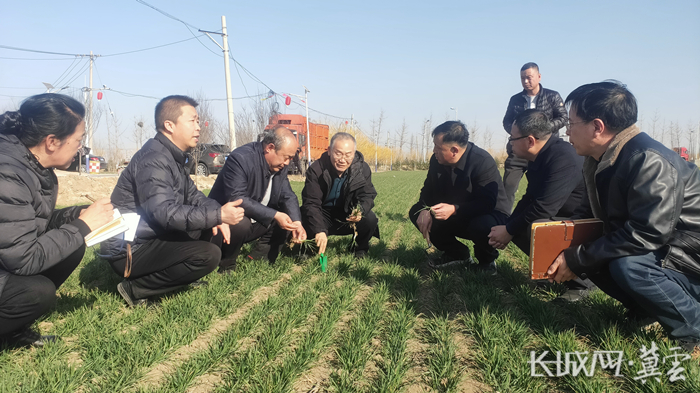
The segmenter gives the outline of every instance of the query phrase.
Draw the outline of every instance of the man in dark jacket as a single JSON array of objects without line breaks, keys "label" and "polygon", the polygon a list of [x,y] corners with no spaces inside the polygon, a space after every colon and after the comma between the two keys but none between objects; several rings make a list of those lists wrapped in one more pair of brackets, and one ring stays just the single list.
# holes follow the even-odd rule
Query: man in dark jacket
[{"label": "man in dark jacket", "polygon": [[[505,225],[496,226],[491,229],[489,244],[503,250],[511,241],[521,249],[526,255],[530,255],[531,224],[537,220],[548,220],[554,217],[571,217],[585,195],[585,188],[582,171],[583,158],[577,155],[571,144],[559,138],[552,137],[552,131],[548,117],[543,111],[536,109],[528,109],[516,115],[509,140],[513,153],[519,158],[525,159],[529,162],[526,174],[528,182],[526,193],[520,200]],[[566,283],[569,290],[560,298],[565,300],[576,301],[586,296],[594,285],[588,280],[575,279]]]},{"label": "man in dark jacket", "polygon": [[566,101],[570,108],[570,124],[566,131],[577,153],[585,157],[583,171],[592,215],[605,222],[604,236],[590,243],[570,248],[559,255],[547,272],[558,283],[577,277],[588,277],[600,288],[629,309],[629,316],[656,318],[671,337],[678,340],[680,345],[689,351],[700,345],[700,174],[696,166],[683,160],[680,156],[640,131],[637,126],[637,105],[634,97],[620,82],[610,81],[580,86],[570,94]]},{"label": "man in dark jacket", "polygon": [[429,243],[444,253],[440,262],[433,266],[439,268],[451,267],[459,264],[473,262],[468,247],[460,242],[457,237],[472,240],[478,265],[468,266],[496,275],[496,260],[499,252],[489,244],[488,234],[493,226],[505,224],[508,215],[503,187],[497,166],[493,158],[487,152],[470,142],[468,130],[463,123],[456,121],[449,121],[440,125],[433,130],[434,153],[430,161],[428,173],[418,201],[410,210],[409,217]]},{"label": "man in dark jacket", "polygon": [[124,276],[125,280],[118,285],[118,291],[130,306],[146,303],[146,297],[163,294],[198,280],[215,269],[220,260],[221,254],[217,246],[207,241],[199,240],[203,230],[221,231],[226,239],[229,235],[228,226],[238,223],[243,217],[243,209],[239,207],[240,201],[222,206],[207,197],[197,189],[189,174],[187,151],[195,147],[198,141],[200,128],[196,108],[197,102],[187,96],[169,96],[160,101],[156,107],[155,116],[157,134],[137,152],[121,175],[111,197],[112,203],[121,213],[134,212],[140,214],[140,221],[133,242],[126,242],[119,235],[102,243],[102,252],[117,273]]},{"label": "man in dark jacket", "polygon": [[369,242],[372,236],[379,236],[377,217],[371,210],[374,205],[374,199],[377,194],[371,181],[371,171],[361,152],[356,151],[356,140],[351,134],[340,132],[332,136],[328,151],[322,154],[320,158],[312,164],[306,174],[305,186],[302,192],[302,220],[307,233],[314,237],[320,253],[325,253],[328,235],[353,235],[356,246],[352,247],[356,258],[363,258],[369,249]]},{"label": "man in dark jacket", "polygon": [[[566,110],[561,97],[558,92],[542,87],[540,83],[541,77],[538,64],[530,62],[522,66],[520,73],[523,91],[511,96],[503,122],[503,127],[507,133],[511,135],[511,128],[517,115],[527,109],[538,109],[544,112],[549,118],[553,137],[558,137],[558,132],[566,123],[568,119]],[[504,165],[505,169],[503,177],[503,181],[507,199],[507,211],[511,212],[514,202],[515,194],[524,172],[528,166],[528,161],[514,156],[510,142],[506,147],[508,155]]]},{"label": "man in dark jacket", "polygon": [[243,244],[259,239],[257,245],[248,256],[251,259],[267,259],[270,263],[274,263],[287,237],[288,232],[292,232],[292,241],[302,241],[306,239],[306,233],[302,225],[298,199],[292,190],[287,176],[290,162],[298,150],[298,143],[294,135],[285,127],[279,126],[265,133],[261,142],[253,142],[240,147],[231,152],[210,193],[209,197],[221,203],[242,199],[241,207],[245,208],[245,216],[239,224],[231,228],[231,243],[222,245],[222,258],[219,273],[235,269],[236,261]]}]

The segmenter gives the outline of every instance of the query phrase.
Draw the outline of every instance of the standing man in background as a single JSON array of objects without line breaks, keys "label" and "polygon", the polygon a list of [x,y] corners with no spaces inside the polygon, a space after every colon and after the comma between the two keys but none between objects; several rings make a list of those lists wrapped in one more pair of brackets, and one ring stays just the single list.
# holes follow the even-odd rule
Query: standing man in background
[{"label": "standing man in background", "polygon": [[[522,66],[520,73],[523,91],[511,96],[503,122],[503,126],[506,132],[510,135],[512,125],[517,115],[527,109],[539,109],[548,116],[552,130],[552,137],[558,137],[558,131],[568,122],[568,116],[562,98],[558,92],[544,88],[540,85],[541,76],[538,65],[532,61]],[[514,197],[523,174],[528,165],[528,160],[516,157],[513,153],[511,144],[507,143],[506,149],[508,156],[505,162],[503,180],[507,201],[508,212],[511,213],[514,202]]]}]

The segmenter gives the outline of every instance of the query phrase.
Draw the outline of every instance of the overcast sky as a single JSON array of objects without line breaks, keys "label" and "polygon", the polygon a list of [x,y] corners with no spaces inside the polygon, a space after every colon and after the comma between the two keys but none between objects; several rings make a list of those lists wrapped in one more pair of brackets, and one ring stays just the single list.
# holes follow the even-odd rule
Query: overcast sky
[{"label": "overcast sky", "polygon": [[[420,133],[424,120],[432,115],[435,125],[457,114],[449,108],[457,107],[460,120],[493,133],[494,150],[506,142],[501,122],[510,96],[520,91],[519,68],[530,60],[540,64],[543,86],[559,91],[563,98],[578,85],[609,79],[621,80],[638,97],[640,113],[648,124],[656,112],[659,119],[680,124],[683,128],[700,126],[700,1],[485,1],[262,1],[183,1],[147,0],[150,4],[191,25],[176,21],[135,0],[99,1],[3,1],[0,29],[0,45],[44,51],[74,54],[96,53],[104,56],[96,60],[95,87],[104,85],[123,92],[160,98],[172,94],[203,94],[209,98],[225,98],[224,67],[220,49],[206,37],[193,38],[198,29],[220,30],[222,14],[227,18],[231,55],[274,92],[303,94],[303,85],[308,86],[310,108],[344,119],[354,115],[365,132],[384,109],[387,129],[396,130],[405,118],[411,133]],[[0,110],[14,109],[24,97],[45,91],[41,82],[49,82],[76,92],[87,83],[87,60],[0,48]],[[107,91],[100,105],[108,106],[129,130],[137,117],[144,116],[151,128],[156,98],[132,97]],[[240,77],[231,63],[233,97],[265,93],[269,89],[240,70]],[[213,102],[217,118],[226,121],[225,101]],[[157,49],[121,55],[105,56],[181,41],[187,41]],[[293,104],[285,109],[283,98],[279,99],[281,111],[303,114],[303,107]],[[344,121],[312,112],[312,121]],[[251,105],[253,99],[235,100],[235,110]],[[103,120],[95,136],[102,139],[106,133]]]}]

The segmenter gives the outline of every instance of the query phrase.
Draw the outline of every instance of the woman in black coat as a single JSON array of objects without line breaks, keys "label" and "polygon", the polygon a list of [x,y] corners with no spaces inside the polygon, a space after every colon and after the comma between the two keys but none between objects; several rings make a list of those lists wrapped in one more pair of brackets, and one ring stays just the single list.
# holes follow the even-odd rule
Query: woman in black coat
[{"label": "woman in black coat", "polygon": [[14,346],[42,346],[47,341],[53,341],[56,337],[42,336],[30,328],[34,321],[50,310],[55,301],[57,288],[66,280],[79,264],[85,251],[84,236],[93,230],[109,222],[113,216],[113,209],[107,197],[88,207],[80,206],[54,210],[58,194],[58,182],[53,168],[66,169],[74,159],[85,133],[84,106],[71,97],[55,94],[42,94],[25,99],[17,112],[7,112],[0,116],[0,344]]}]

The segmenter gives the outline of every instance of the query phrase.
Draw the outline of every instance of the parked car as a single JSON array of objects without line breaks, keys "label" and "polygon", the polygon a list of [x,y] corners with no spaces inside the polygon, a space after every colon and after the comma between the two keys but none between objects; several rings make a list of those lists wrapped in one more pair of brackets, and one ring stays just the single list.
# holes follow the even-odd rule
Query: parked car
[{"label": "parked car", "polygon": [[[89,166],[87,169],[85,163],[86,159],[85,155],[88,154],[89,148],[87,147],[82,147],[75,156],[73,161],[67,170],[70,171],[78,171],[78,165],[82,163],[82,170],[86,172],[89,170]],[[108,167],[108,163],[106,161],[104,157],[91,154],[89,154],[89,159],[92,160],[96,159],[100,161],[100,171],[106,171]]]},{"label": "parked car", "polygon": [[216,174],[220,172],[230,151],[228,146],[219,144],[200,144],[190,153],[193,158],[193,162],[191,165],[191,173],[202,176],[207,176],[210,174]]}]

